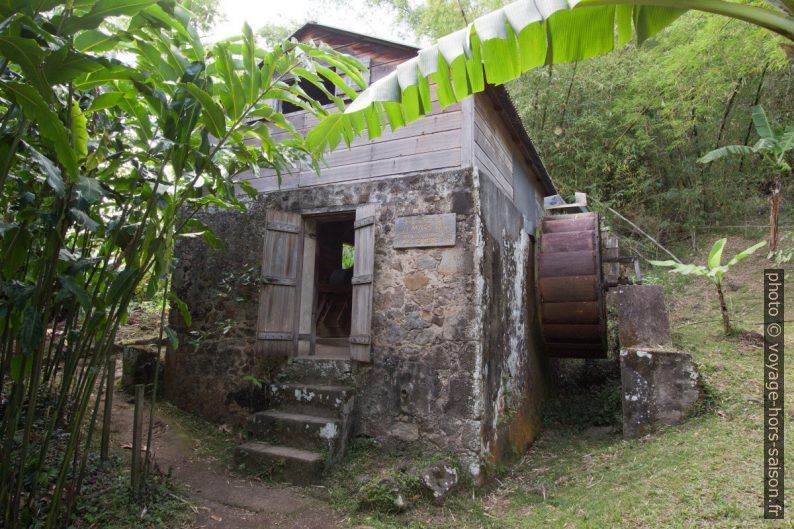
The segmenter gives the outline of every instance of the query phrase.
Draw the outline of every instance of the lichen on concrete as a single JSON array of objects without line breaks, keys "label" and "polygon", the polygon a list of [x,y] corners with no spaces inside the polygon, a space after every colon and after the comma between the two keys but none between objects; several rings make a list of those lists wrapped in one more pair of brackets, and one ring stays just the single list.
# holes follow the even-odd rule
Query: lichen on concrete
[{"label": "lichen on concrete", "polygon": [[699,377],[691,355],[687,353],[644,349],[623,349],[620,354],[624,437],[631,438],[638,437],[650,432],[660,425],[672,425],[680,422],[693,412],[702,392]]}]

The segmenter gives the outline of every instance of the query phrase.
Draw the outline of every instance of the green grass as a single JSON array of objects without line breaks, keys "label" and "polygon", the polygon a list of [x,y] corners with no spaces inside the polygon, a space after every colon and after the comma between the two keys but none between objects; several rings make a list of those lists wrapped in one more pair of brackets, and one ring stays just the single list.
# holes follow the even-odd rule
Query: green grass
[{"label": "green grass", "polygon": [[[793,527],[789,520],[779,522],[762,520],[762,396],[763,350],[747,331],[761,332],[762,326],[751,324],[762,320],[762,269],[773,265],[759,254],[738,265],[728,277],[727,299],[739,332],[731,337],[723,336],[716,296],[710,282],[654,272],[652,282],[665,287],[675,347],[692,353],[708,388],[709,401],[699,414],[683,423],[638,440],[624,441],[618,431],[597,436],[583,435],[589,426],[610,422],[610,394],[609,383],[580,397],[565,395],[547,406],[545,429],[521,462],[480,490],[464,487],[440,508],[423,501],[406,514],[358,513],[348,495],[353,489],[340,488],[339,481],[352,480],[364,464],[356,462],[367,454],[352,457],[353,464],[331,478],[330,486],[342,499],[332,503],[354,523],[375,527],[502,528],[532,528],[539,527],[597,529],[616,527],[635,528],[744,528]],[[730,238],[726,253],[748,247],[754,240]],[[785,324],[789,348],[794,341],[794,326]],[[794,453],[790,449],[785,460],[789,468],[794,468]],[[789,361],[785,374],[794,381],[794,368]],[[787,435],[794,435],[788,420]],[[788,498],[794,498],[794,491],[787,489]]]},{"label": "green grass", "polygon": [[[726,294],[738,333],[724,337],[715,291],[708,281],[652,271],[648,282],[664,286],[676,349],[692,353],[706,385],[708,399],[692,419],[638,440],[624,441],[620,433],[616,372],[607,367],[599,376],[599,386],[570,386],[546,406],[543,432],[519,464],[503,469],[486,487],[476,488],[467,480],[440,506],[436,506],[416,492],[416,470],[445,454],[419,453],[386,454],[371,442],[355,440],[344,458],[318,486],[303,489],[329,502],[353,526],[384,528],[529,528],[542,527],[579,529],[626,528],[746,528],[793,527],[790,521],[775,522],[762,520],[762,350],[752,332],[761,332],[762,283],[762,270],[772,265],[760,254],[741,263],[727,278]],[[183,424],[200,443],[199,451],[231,465],[232,435],[166,404],[163,410]],[[391,486],[401,486],[410,509],[400,514],[391,508]],[[754,240],[731,238],[726,253],[748,247]],[[794,342],[794,326],[785,324],[789,348]],[[790,362],[785,373],[792,380],[794,367]],[[794,469],[791,450],[785,462]],[[595,435],[589,433],[594,426],[601,427]]]}]

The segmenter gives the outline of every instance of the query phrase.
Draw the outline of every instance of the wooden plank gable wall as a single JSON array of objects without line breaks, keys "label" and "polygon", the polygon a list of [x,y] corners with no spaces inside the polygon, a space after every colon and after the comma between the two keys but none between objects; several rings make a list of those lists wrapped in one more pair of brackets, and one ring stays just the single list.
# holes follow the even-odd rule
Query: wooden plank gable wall
[{"label": "wooden plank gable wall", "polygon": [[[304,163],[282,174],[281,185],[274,170],[247,171],[237,176],[261,192],[292,189],[335,183],[349,182],[436,170],[475,166],[495,182],[508,197],[513,198],[514,162],[522,165],[520,173],[529,176],[538,198],[542,203],[543,187],[524,153],[520,141],[507,125],[494,100],[488,94],[478,94],[443,110],[439,108],[435,87],[430,86],[434,109],[431,114],[395,131],[385,130],[382,136],[371,141],[365,136],[354,140],[349,148],[342,146],[326,156],[319,175]],[[342,52],[357,56],[370,66],[370,83],[382,78],[402,62],[414,56],[414,51],[408,47],[394,46],[344,32],[311,25],[296,34],[301,41],[321,41]],[[297,130],[305,135],[318,121],[303,110],[286,115]],[[274,128],[272,136],[277,140],[289,137],[287,132]]]}]

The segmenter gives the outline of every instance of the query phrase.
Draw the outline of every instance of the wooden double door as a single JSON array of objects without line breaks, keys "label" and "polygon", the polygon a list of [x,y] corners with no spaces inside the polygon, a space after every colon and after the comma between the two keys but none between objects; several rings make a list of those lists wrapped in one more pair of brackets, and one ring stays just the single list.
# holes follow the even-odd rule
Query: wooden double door
[{"label": "wooden double door", "polygon": [[[261,278],[256,337],[257,349],[261,354],[288,356],[317,355],[317,326],[319,291],[317,277],[317,217],[300,213],[267,209],[266,222],[262,253]],[[352,291],[350,298],[350,316],[349,355],[354,361],[369,362],[371,357],[372,336],[371,329],[375,250],[376,204],[364,204],[356,207],[354,212],[353,271],[349,281]]]}]

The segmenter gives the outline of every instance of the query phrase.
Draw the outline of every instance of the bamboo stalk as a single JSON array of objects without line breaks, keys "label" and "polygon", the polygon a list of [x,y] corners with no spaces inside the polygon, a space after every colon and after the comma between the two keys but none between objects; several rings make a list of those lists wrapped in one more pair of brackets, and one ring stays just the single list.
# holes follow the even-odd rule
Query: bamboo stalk
[{"label": "bamboo stalk", "polygon": [[[766,75],[769,67],[768,61],[764,66],[760,77],[752,107],[756,107],[759,103]],[[752,117],[749,121],[744,138],[743,145],[748,143],[753,127]],[[745,159],[744,155],[741,156],[738,172],[741,173]]]},{"label": "bamboo stalk", "polygon": [[170,290],[170,276],[167,276],[165,283],[163,300],[160,318],[160,324],[158,341],[157,346],[157,354],[155,362],[155,367],[153,379],[153,385],[147,437],[146,453],[144,463],[143,480],[147,479],[150,468],[151,449],[153,442],[153,432],[154,428],[160,365],[160,360],[165,323],[165,316],[168,294]]},{"label": "bamboo stalk", "polygon": [[132,453],[131,460],[131,487],[133,496],[138,498],[140,493],[142,481],[141,450],[141,430],[143,421],[144,405],[144,394],[145,384],[135,384],[135,400],[133,426]]},{"label": "bamboo stalk", "polygon": [[112,379],[113,375],[107,371],[105,375],[101,380],[96,392],[96,396],[86,436],[86,442],[82,452],[79,470],[75,473],[76,475],[74,489],[74,493],[69,496],[65,518],[67,520],[71,519],[71,514],[76,501],[80,496],[89,454],[91,448],[103,391],[107,387],[112,387]]},{"label": "bamboo stalk", "polygon": [[547,85],[546,96],[544,99],[544,105],[542,113],[540,129],[542,131],[545,127],[547,112],[548,105],[551,98],[551,86],[553,82],[553,64],[550,63],[548,67],[549,73],[549,79]]},{"label": "bamboo stalk", "polygon": [[560,121],[560,128],[564,131],[564,125],[566,113],[568,107],[573,85],[575,80],[579,61],[575,61],[574,64],[572,73],[563,106],[562,115]]},{"label": "bamboo stalk", "polygon": [[719,145],[722,139],[730,113],[734,103],[735,99],[741,88],[743,83],[743,78],[741,78],[734,83],[734,87],[728,100],[725,108],[719,129],[717,140],[716,144]]},{"label": "bamboo stalk", "polygon": [[101,461],[107,461],[109,452],[110,432],[112,412],[114,386],[116,367],[116,355],[114,354],[108,359],[107,370],[107,379],[103,420],[100,455]]}]

